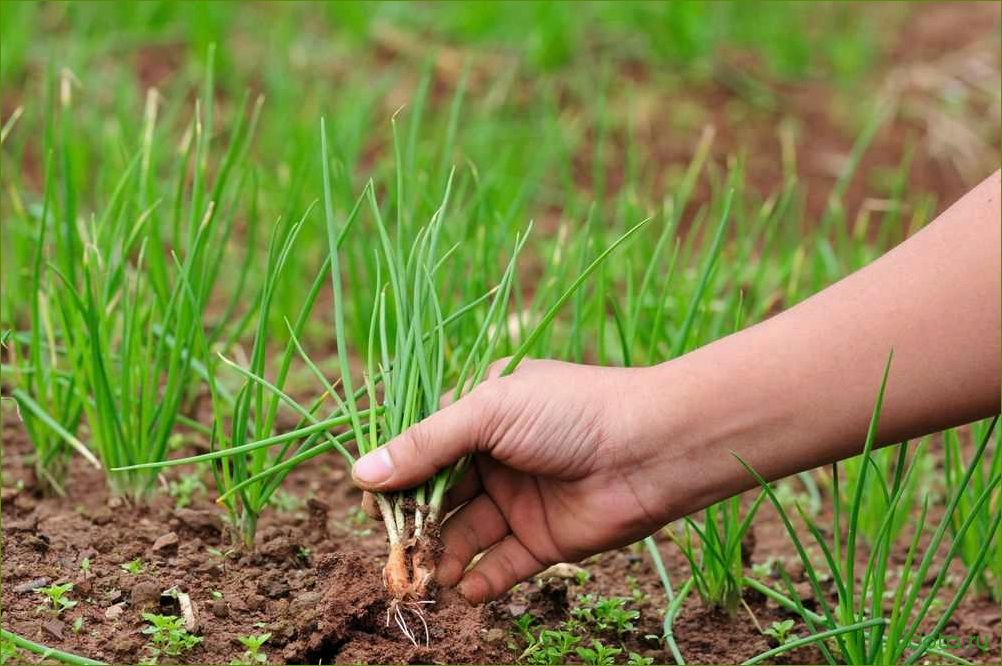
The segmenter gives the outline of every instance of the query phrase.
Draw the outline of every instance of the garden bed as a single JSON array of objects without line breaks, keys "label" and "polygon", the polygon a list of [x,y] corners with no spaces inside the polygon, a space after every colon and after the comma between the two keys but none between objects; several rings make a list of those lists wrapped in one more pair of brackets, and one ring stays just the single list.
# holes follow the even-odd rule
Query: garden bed
[{"label": "garden bed", "polygon": [[[621,639],[597,638],[662,663],[668,660],[663,645],[644,637],[660,634],[665,592],[643,549],[627,548],[597,556],[581,565],[589,579],[575,569],[523,584],[496,601],[473,609],[452,591],[442,591],[428,613],[430,646],[413,647],[386,618],[386,601],[380,576],[386,546],[382,530],[358,512],[359,493],[354,489],[338,456],[326,456],[320,464],[299,467],[288,479],[285,509],[269,511],[262,519],[255,553],[233,550],[216,506],[204,494],[196,494],[190,506],[178,510],[170,496],[160,494],[147,507],[131,507],[108,497],[101,473],[73,458],[69,497],[41,497],[23,460],[32,450],[12,410],[4,412],[2,608],[4,628],[48,646],[112,663],[136,663],[148,656],[141,611],[180,615],[175,598],[160,594],[173,588],[189,594],[196,610],[202,642],[182,659],[190,663],[228,663],[243,653],[238,636],[271,633],[262,650],[271,663],[513,663],[525,647],[514,622],[528,612],[543,626],[555,627],[566,620],[582,595],[628,598],[628,607],[641,613],[634,629]],[[680,651],[689,663],[737,663],[772,647],[743,609],[734,617],[705,609],[693,594],[674,625]],[[991,663],[999,649],[998,605],[973,595],[966,598],[943,634],[979,638],[991,644],[987,653],[967,644],[955,654],[979,663]],[[752,565],[780,556],[797,572],[796,555],[773,511],[762,510],[747,549]],[[36,610],[42,600],[32,587],[72,581],[72,597],[80,603],[56,617]],[[753,591],[746,600],[761,626],[794,617]],[[689,574],[685,560],[671,543],[661,542],[660,549],[676,585]],[[821,655],[809,647],[785,655],[776,663],[819,663]],[[121,566],[138,559],[143,570],[133,575]],[[85,557],[91,563],[87,572],[80,567]]]}]

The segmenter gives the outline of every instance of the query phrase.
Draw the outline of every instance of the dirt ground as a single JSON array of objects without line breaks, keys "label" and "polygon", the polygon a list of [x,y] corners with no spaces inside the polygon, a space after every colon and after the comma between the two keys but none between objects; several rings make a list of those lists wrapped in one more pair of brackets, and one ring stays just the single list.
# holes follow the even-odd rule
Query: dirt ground
[{"label": "dirt ground", "polygon": [[[645,636],[661,634],[663,590],[646,554],[633,547],[610,552],[582,563],[590,578],[584,584],[572,577],[540,577],[521,585],[495,602],[474,609],[447,589],[426,612],[431,645],[414,648],[388,620],[380,573],[385,554],[385,539],[378,524],[359,522],[358,499],[339,457],[296,469],[285,488],[301,501],[283,510],[270,510],[262,519],[255,553],[233,550],[217,509],[203,494],[180,510],[163,494],[146,507],[131,507],[107,496],[100,473],[74,459],[67,498],[42,497],[24,460],[32,451],[21,427],[8,414],[4,428],[2,602],[4,627],[43,644],[113,663],[135,663],[147,656],[141,611],[181,615],[176,598],[164,592],[174,589],[188,594],[194,605],[203,642],[183,658],[187,663],[228,663],[243,653],[236,637],[267,632],[272,634],[264,649],[271,663],[512,663],[524,647],[514,631],[514,620],[527,611],[552,628],[570,617],[569,611],[581,594],[632,598],[631,607],[640,612],[636,632],[620,643],[608,636],[604,641],[663,663],[668,659],[663,647]],[[675,627],[679,648],[689,663],[735,663],[772,647],[743,609],[734,617],[705,609],[694,593],[686,604]],[[991,642],[988,654],[969,648],[960,655],[988,664],[999,651],[999,610],[989,600],[970,597],[961,606],[946,630],[951,635],[977,635]],[[796,578],[800,572],[796,557],[772,509],[764,509],[756,520],[751,564],[782,556]],[[56,618],[38,610],[37,586],[73,582],[71,597],[81,603]],[[792,616],[754,592],[746,596],[749,608],[761,626]],[[688,576],[684,560],[674,546],[663,540],[659,546],[676,587]],[[780,663],[819,663],[823,657],[810,648],[786,654]],[[139,557],[145,566],[138,575],[124,571],[120,565]],[[79,632],[72,629],[78,618],[84,618]],[[80,568],[85,557],[90,561],[89,572]],[[797,586],[808,596],[803,580]]]}]

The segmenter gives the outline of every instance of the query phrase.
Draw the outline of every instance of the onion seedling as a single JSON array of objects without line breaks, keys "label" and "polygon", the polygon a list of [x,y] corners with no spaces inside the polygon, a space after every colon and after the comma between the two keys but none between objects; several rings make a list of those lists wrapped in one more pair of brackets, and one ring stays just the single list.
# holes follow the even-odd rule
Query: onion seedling
[{"label": "onion seedling", "polygon": [[[227,150],[218,165],[208,164],[213,125],[212,51],[203,102],[197,102],[189,140],[176,167],[177,182],[168,223],[162,216],[162,199],[151,199],[156,106],[149,103],[138,152],[127,160],[107,197],[85,224],[71,167],[74,160],[69,103],[64,98],[57,149],[61,195],[53,204],[52,261],[45,266],[52,279],[42,281],[42,255],[47,213],[42,218],[33,276],[41,293],[35,295],[29,353],[31,378],[17,397],[28,413],[85,455],[72,433],[82,411],[90,431],[90,444],[106,469],[165,459],[175,424],[184,420],[181,411],[197,376],[206,374],[194,358],[194,345],[204,326],[204,312],[220,269],[222,253],[233,226],[241,190],[230,178],[251,142],[259,106],[248,116],[245,104],[238,109]],[[156,482],[156,470],[144,469],[112,475],[109,480],[114,491],[141,502]],[[173,272],[167,267],[171,252],[180,257]],[[50,169],[46,190],[51,192],[54,179]],[[60,368],[52,368],[58,345]],[[71,388],[79,407],[64,393]],[[163,228],[170,229],[169,251]]]},{"label": "onion seedling", "polygon": [[[992,508],[985,536],[966,574],[935,621],[929,615],[944,586],[952,562],[959,556],[963,541],[982,511],[990,505],[1002,478],[991,478],[973,500],[969,514],[957,528],[944,554],[941,548],[965,494],[984,458],[990,437],[984,436],[957,482],[935,529],[928,529],[929,501],[923,502],[896,581],[891,574],[895,553],[892,526],[902,508],[908,482],[917,469],[915,460],[908,462],[905,445],[900,445],[894,475],[890,480],[879,479],[879,491],[886,497],[888,508],[867,553],[860,550],[858,537],[866,477],[873,467],[873,450],[890,364],[888,359],[865,441],[860,480],[849,503],[844,503],[839,492],[837,464],[833,466],[834,492],[833,532],[830,539],[799,505],[797,511],[823,555],[826,569],[823,573],[811,559],[787,511],[767,482],[739,457],[739,462],[757,479],[779,515],[798,554],[820,612],[806,609],[785,570],[779,568],[787,591],[786,595],[748,578],[745,582],[788,610],[798,614],[811,635],[796,639],[745,662],[753,663],[813,642],[829,664],[914,664],[928,655],[951,659],[951,655],[934,648],[934,644],[959,604],[983,570],[1002,521],[1002,507]],[[820,584],[824,573],[831,577],[835,590],[834,603]],[[857,562],[866,562],[863,570],[857,570]],[[997,421],[997,416],[988,429],[989,434]]]},{"label": "onion seedling", "polygon": [[[428,224],[414,232],[413,239],[404,239],[399,199],[395,240],[384,223],[372,186],[367,193],[379,240],[377,271],[386,281],[377,283],[370,320],[363,383],[371,406],[377,403],[376,377],[380,377],[381,410],[369,409],[367,417],[355,405],[343,306],[344,292],[337,241],[340,231],[333,208],[326,129],[321,120],[321,149],[323,161],[324,210],[329,244],[334,301],[335,336],[345,401],[358,451],[363,455],[372,452],[437,410],[447,387],[454,386],[453,398],[457,400],[486,378],[489,366],[509,332],[506,321],[517,258],[527,235],[515,235],[513,251],[475,336],[460,346],[448,341],[436,275],[442,263],[454,258],[450,250],[442,251],[439,242],[449,205],[452,177],[446,185],[442,200]],[[409,491],[374,495],[389,541],[389,556],[383,571],[383,582],[391,598],[387,619],[393,618],[406,636],[416,643],[419,637],[409,626],[404,610],[414,615],[424,624],[422,605],[430,602],[428,586],[434,574],[439,525],[446,492],[465,472],[470,460],[464,459],[436,473],[429,481]],[[513,371],[568,299],[611,252],[644,225],[643,221],[624,234],[577,275],[560,297],[554,300],[534,327],[519,344],[500,373],[504,375]]]},{"label": "onion seedling", "polygon": [[66,370],[67,360],[57,344],[57,331],[51,306],[51,291],[47,282],[45,255],[53,183],[50,160],[47,166],[41,214],[37,221],[38,228],[32,265],[30,292],[30,329],[27,340],[27,357],[23,366],[19,357],[18,335],[11,335],[5,344],[10,351],[10,363],[2,366],[3,374],[11,377],[14,387],[11,392],[35,451],[35,474],[44,487],[65,495],[62,485],[68,456],[74,450],[96,468],[101,465],[94,455],[75,435],[82,416],[83,404],[77,392],[74,376]]},{"label": "onion seedling", "polygon": [[[973,513],[978,499],[993,480],[1002,478],[1002,450],[995,435],[991,460],[977,468],[966,485],[960,485],[967,467],[962,444],[957,430],[949,430],[943,433],[945,458],[943,468],[947,495],[959,498],[950,522],[950,531],[954,540],[960,543],[959,557],[969,571],[976,566],[979,554],[984,544],[989,542],[992,529],[992,515],[1002,502],[1002,495],[996,493],[993,501],[982,506],[978,512]],[[976,575],[974,587],[978,593],[991,596],[996,602],[1002,603],[1002,551],[996,542],[988,551],[994,553]],[[993,439],[995,421],[985,421],[972,426],[970,431],[974,442],[980,442]],[[970,527],[965,534],[961,532],[962,525],[970,521]]]}]

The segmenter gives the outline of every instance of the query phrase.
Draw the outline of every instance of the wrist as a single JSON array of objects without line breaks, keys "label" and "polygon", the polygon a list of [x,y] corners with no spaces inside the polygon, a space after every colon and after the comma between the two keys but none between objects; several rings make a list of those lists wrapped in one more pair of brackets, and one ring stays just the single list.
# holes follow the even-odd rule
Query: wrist
[{"label": "wrist", "polygon": [[[663,524],[682,517],[755,486],[755,481],[736,458],[735,453],[769,479],[781,476],[773,442],[779,432],[788,433],[795,420],[787,401],[763,399],[747,382],[750,375],[733,365],[726,349],[703,348],[680,358],[642,370],[635,385],[627,436],[644,455],[641,474],[652,498],[653,512]],[[738,391],[733,377],[743,378]]]}]

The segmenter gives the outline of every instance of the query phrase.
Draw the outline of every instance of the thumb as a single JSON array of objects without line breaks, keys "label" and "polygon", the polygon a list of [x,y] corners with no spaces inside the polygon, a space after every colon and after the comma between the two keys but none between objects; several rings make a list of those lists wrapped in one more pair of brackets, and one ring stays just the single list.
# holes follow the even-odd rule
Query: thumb
[{"label": "thumb", "polygon": [[413,487],[430,478],[437,472],[479,448],[484,423],[488,420],[485,401],[475,391],[429,416],[386,444],[358,459],[352,469],[353,481],[364,490],[381,492],[401,490]]}]

